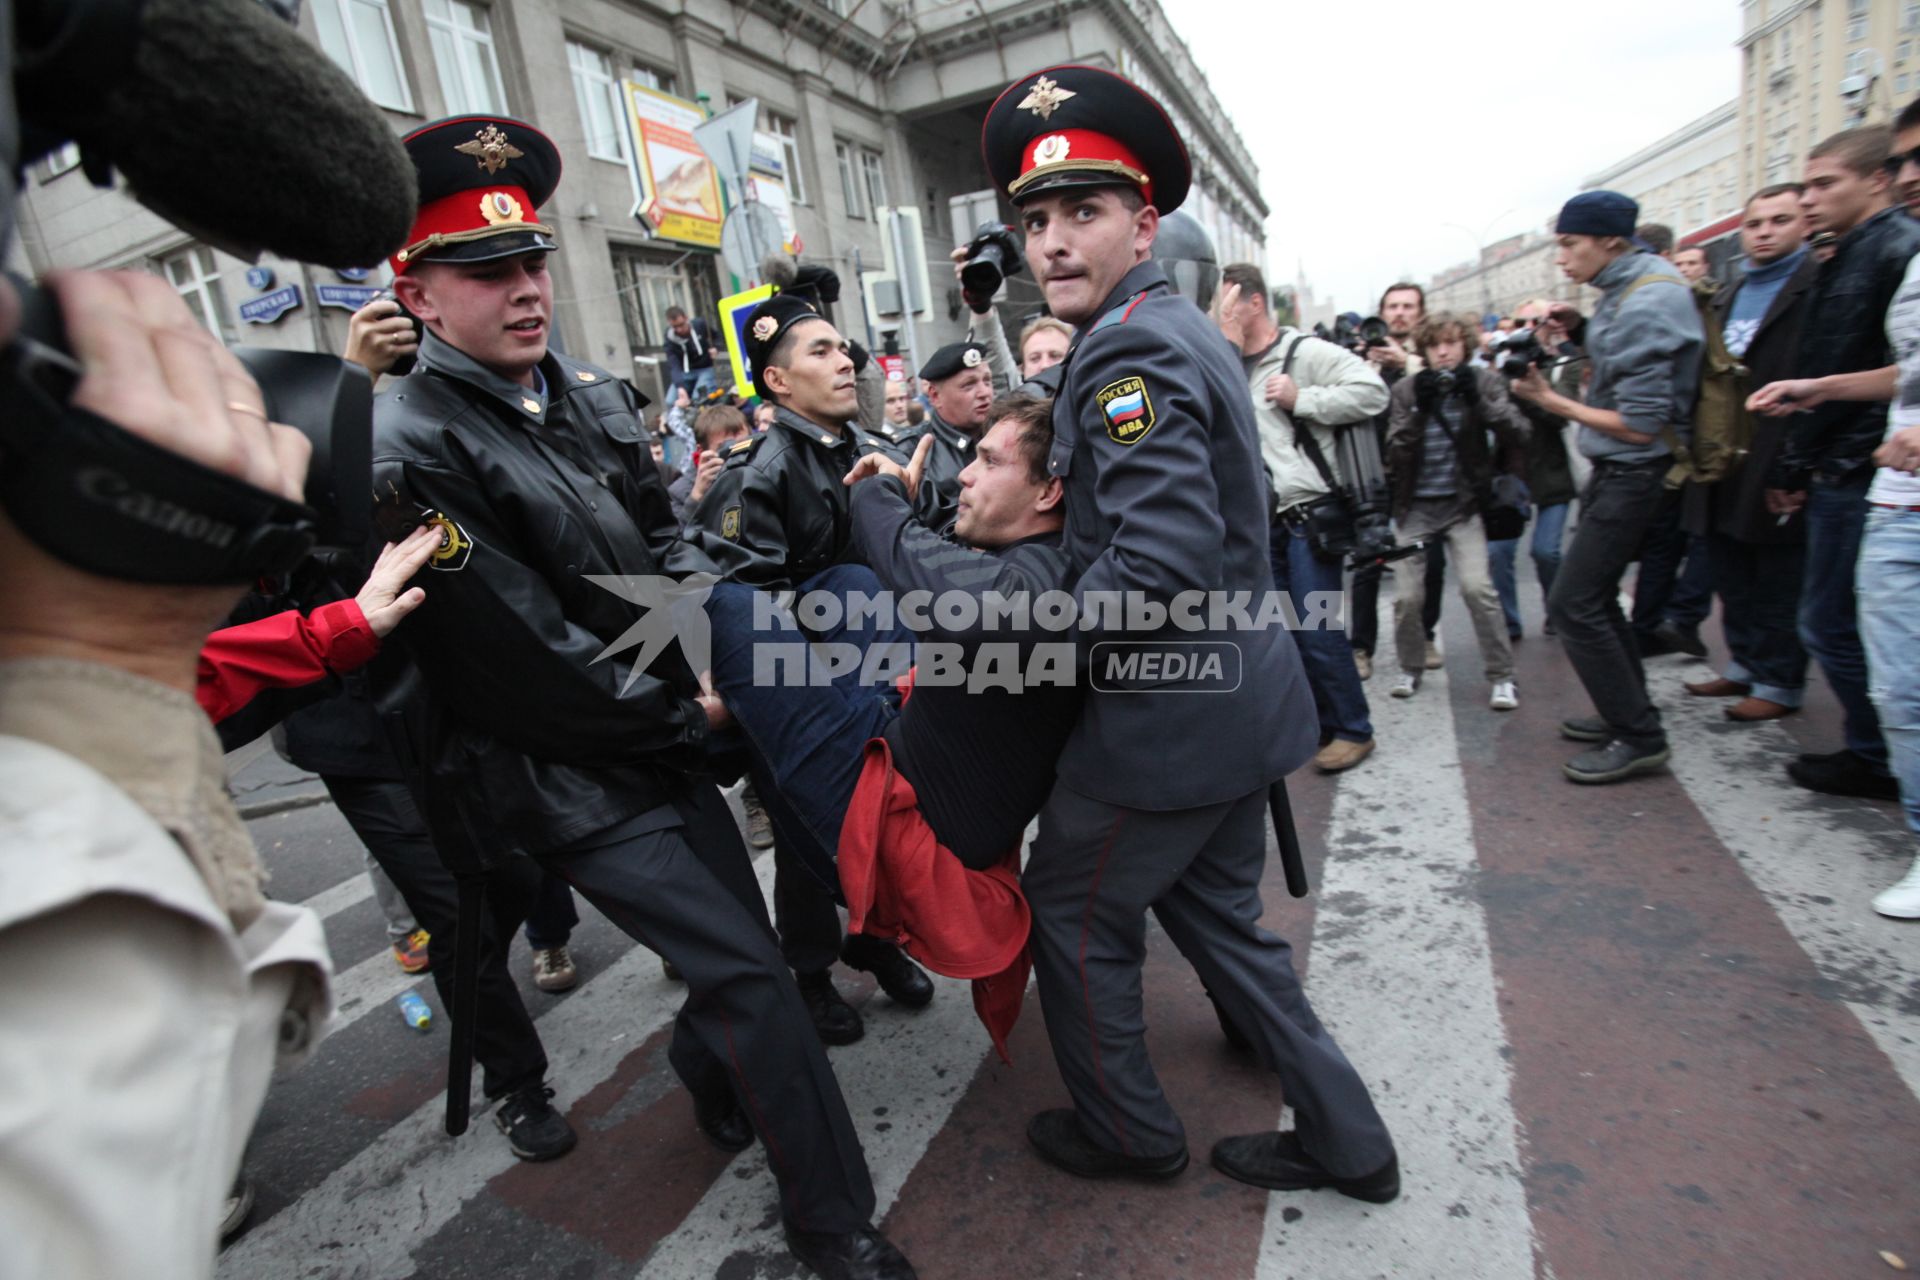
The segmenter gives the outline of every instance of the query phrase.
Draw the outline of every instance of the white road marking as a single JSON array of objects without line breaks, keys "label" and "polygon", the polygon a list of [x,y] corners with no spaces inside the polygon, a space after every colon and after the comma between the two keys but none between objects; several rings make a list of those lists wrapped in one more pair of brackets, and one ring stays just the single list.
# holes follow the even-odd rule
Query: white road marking
[{"label": "white road marking", "polygon": [[1266,1213],[1258,1277],[1474,1276],[1477,1280],[1534,1280],[1536,1247],[1521,1180],[1518,1123],[1484,915],[1474,890],[1475,845],[1444,671],[1427,671],[1418,696],[1371,703],[1381,749],[1361,766],[1340,776],[1333,806],[1311,956],[1309,993],[1319,1014],[1371,1087],[1398,1149],[1404,1187],[1399,1201],[1378,1208],[1333,1193],[1273,1194]]},{"label": "white road marking", "polygon": [[362,872],[315,894],[298,905],[314,911],[323,921],[362,902],[373,896],[372,883],[369,874]]}]

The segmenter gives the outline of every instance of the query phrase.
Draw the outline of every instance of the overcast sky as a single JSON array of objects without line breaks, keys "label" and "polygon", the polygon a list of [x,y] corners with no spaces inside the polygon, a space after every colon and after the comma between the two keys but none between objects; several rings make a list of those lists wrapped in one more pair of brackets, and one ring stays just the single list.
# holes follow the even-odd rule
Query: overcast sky
[{"label": "overcast sky", "polygon": [[1369,313],[1381,287],[1403,276],[1419,281],[1476,253],[1479,244],[1544,224],[1584,179],[1737,96],[1740,8],[1736,0],[1615,0],[1604,6],[1513,4],[1466,6],[1430,0],[1297,0],[1284,6],[1216,0],[1161,0],[1251,151],[1271,213],[1266,232],[1272,284],[1292,283],[1297,259],[1321,299],[1331,293],[1343,309]]}]

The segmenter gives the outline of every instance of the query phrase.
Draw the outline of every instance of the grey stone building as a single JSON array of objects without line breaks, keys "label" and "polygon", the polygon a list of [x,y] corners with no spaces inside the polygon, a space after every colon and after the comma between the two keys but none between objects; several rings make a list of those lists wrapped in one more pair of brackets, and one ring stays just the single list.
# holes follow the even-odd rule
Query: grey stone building
[{"label": "grey stone building", "polygon": [[[945,255],[980,217],[1013,213],[995,198],[979,153],[979,126],[993,97],[1017,76],[1057,61],[1107,65],[1153,89],[1185,132],[1197,175],[1187,208],[1211,229],[1223,260],[1264,260],[1265,206],[1253,160],[1156,0],[908,0],[306,0],[301,25],[388,112],[396,131],[461,111],[500,111],[542,127],[561,148],[566,174],[542,218],[557,231],[555,339],[568,351],[657,390],[664,310],[675,302],[704,311],[738,284],[712,246],[665,239],[636,211],[635,138],[627,120],[625,84],[656,90],[715,110],[757,98],[760,140],[777,155],[803,260],[831,264],[845,284],[835,318],[851,335],[883,351],[901,318],[871,313],[860,283],[887,260],[878,209],[897,205],[918,211],[931,288],[916,334],[921,355],[964,332],[967,318]],[[14,264],[35,275],[56,267],[131,267],[158,270],[176,285],[205,322],[229,342],[339,351],[352,305],[389,278],[384,263],[361,276],[267,257],[255,269],[195,242],[118,192],[93,188],[69,152],[35,166],[24,194]],[[1010,281],[1002,306],[1010,326],[1038,307],[1038,291],[1025,276]]]}]

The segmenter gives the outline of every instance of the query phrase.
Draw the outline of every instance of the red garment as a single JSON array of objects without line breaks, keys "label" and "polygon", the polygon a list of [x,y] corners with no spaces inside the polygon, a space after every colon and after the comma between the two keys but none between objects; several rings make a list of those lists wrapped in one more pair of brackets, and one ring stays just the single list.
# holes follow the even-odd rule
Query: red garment
[{"label": "red garment", "polygon": [[349,599],[324,605],[305,616],[293,610],[211,633],[198,658],[196,697],[202,708],[216,724],[245,707],[265,688],[296,688],[358,668],[372,659],[381,646],[356,601]]},{"label": "red garment", "polygon": [[863,768],[842,825],[837,857],[839,877],[849,910],[849,930],[895,941],[924,966],[945,976],[972,979],[975,1009],[1003,1060],[1010,1062],[1006,1040],[1019,1016],[1031,967],[1027,944],[1031,915],[1018,883],[1019,847],[1011,848],[1000,865],[983,871],[970,870],[939,842],[919,809],[913,785],[895,770],[887,742],[876,737],[866,745]]}]

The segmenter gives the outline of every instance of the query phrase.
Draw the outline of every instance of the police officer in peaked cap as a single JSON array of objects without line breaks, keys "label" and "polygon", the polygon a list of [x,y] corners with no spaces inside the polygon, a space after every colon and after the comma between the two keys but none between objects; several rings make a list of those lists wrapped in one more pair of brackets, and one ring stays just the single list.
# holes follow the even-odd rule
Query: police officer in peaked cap
[{"label": "police officer in peaked cap", "polygon": [[1282,630],[1174,608],[1160,628],[1144,628],[1181,593],[1251,593],[1256,605],[1271,592],[1267,498],[1258,436],[1238,357],[1194,303],[1175,295],[1152,253],[1161,216],[1180,206],[1191,184],[1188,151],[1163,108],[1137,85],[1101,68],[1060,65],[1020,78],[993,103],[983,128],[983,157],[996,184],[1018,208],[1029,265],[1054,315],[1081,330],[1056,399],[1050,469],[1066,483],[1065,547],[1076,575],[1087,693],[1022,879],[1033,911],[1032,947],[1049,1036],[1073,1106],[1034,1116],[1027,1136],[1045,1159],[1078,1176],[1176,1177],[1188,1164],[1187,1137],[1148,1060],[1141,1001],[1146,912],[1151,909],[1262,1060],[1279,1073],[1297,1128],[1221,1139],[1211,1159],[1228,1176],[1277,1190],[1328,1187],[1377,1203],[1398,1195],[1398,1168],[1392,1142],[1361,1078],[1314,1015],[1292,967],[1288,943],[1257,926],[1270,788],[1316,750],[1317,716],[1294,646]]},{"label": "police officer in peaked cap", "polygon": [[[791,1251],[819,1276],[902,1280],[913,1268],[872,1225],[875,1196],[852,1120],[771,929],[749,856],[724,801],[704,772],[709,731],[726,723],[724,708],[701,688],[695,668],[706,656],[682,652],[663,601],[669,585],[716,569],[706,555],[683,539],[649,448],[637,394],[621,380],[549,349],[553,298],[545,262],[557,244],[538,212],[560,180],[559,153],[540,131],[508,118],[469,116],[428,124],[403,139],[420,175],[419,222],[394,260],[396,298],[426,325],[416,368],[377,401],[374,456],[376,518],[389,538],[424,521],[442,529],[442,546],[423,573],[428,596],[399,640],[423,678],[425,707],[411,744],[427,775],[437,844],[483,832],[488,855],[529,855],[679,969],[689,986],[668,1056],[692,1096],[698,1130],[727,1151],[764,1139]],[[501,1100],[499,1121],[512,1137],[554,1094],[537,1080]],[[595,585],[601,579],[656,584],[636,597]],[[655,644],[643,635],[650,617],[667,625]]]}]

